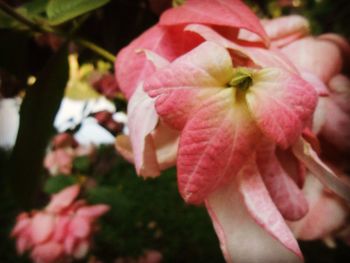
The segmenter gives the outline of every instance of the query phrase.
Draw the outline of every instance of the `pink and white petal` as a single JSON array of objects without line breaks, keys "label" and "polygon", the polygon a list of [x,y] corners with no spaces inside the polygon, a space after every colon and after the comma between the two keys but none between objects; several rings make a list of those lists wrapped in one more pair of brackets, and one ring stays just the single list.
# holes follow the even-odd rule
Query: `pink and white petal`
[{"label": "pink and white petal", "polygon": [[33,218],[31,224],[31,237],[34,244],[39,244],[45,242],[53,233],[55,225],[55,218],[52,214],[44,213],[37,213]]},{"label": "pink and white petal", "polygon": [[130,99],[127,111],[128,117],[128,121],[127,125],[129,130],[129,136],[134,157],[135,166],[137,174],[146,177],[154,177],[159,175],[160,173],[159,167],[156,156],[156,150],[151,133],[156,127],[159,119],[154,106],[154,99],[150,98],[144,91],[141,83]]},{"label": "pink and white petal", "polygon": [[[284,170],[276,157],[274,144],[269,143],[260,147],[257,152],[257,163],[261,176],[272,199],[281,214],[285,219],[293,221],[301,219],[308,212],[308,204],[302,192],[290,176]],[[294,168],[298,170],[298,167]]]},{"label": "pink and white petal", "polygon": [[323,185],[328,189],[333,192],[340,197],[349,202],[350,202],[350,181],[347,177],[336,174],[318,157],[316,153],[312,148],[309,143],[302,139],[300,139],[292,148],[294,154],[300,161],[304,163],[306,167],[310,170],[311,174],[318,178]]},{"label": "pink and white petal", "polygon": [[215,43],[207,41],[203,43],[194,49],[184,55],[179,57],[170,64],[170,65],[159,70],[149,78],[147,79],[144,89],[153,97],[162,93],[163,89],[186,86],[193,87],[207,87],[224,86],[231,80],[233,72],[231,58],[228,51],[223,47]]},{"label": "pink and white petal", "polygon": [[186,202],[191,203],[201,203],[206,197],[238,171],[255,149],[256,144],[261,136],[260,132],[251,119],[247,110],[244,104],[239,102],[234,101],[235,94],[233,89],[223,89],[222,91],[203,103],[200,108],[189,121],[181,133],[178,158],[177,162],[179,191]]},{"label": "pink and white petal", "polygon": [[267,190],[255,164],[252,161],[243,167],[238,176],[239,180],[239,190],[243,197],[243,200],[248,212],[257,223],[274,238],[282,244],[289,250],[302,259],[303,257],[298,245],[298,244],[293,235],[275,206]]},{"label": "pink and white petal", "polygon": [[170,26],[197,23],[216,26],[239,28],[239,29],[243,28],[259,36],[268,46],[269,40],[257,16],[243,3],[237,0],[189,0],[179,7],[170,9],[164,12],[160,19],[160,25]]},{"label": "pink and white petal", "polygon": [[144,53],[145,54],[147,59],[152,62],[154,66],[158,69],[164,68],[165,66],[169,65],[170,62],[166,59],[162,57],[156,53],[152,51],[145,49],[139,51]]},{"label": "pink and white petal", "polygon": [[178,130],[182,130],[187,122],[190,118],[200,107],[203,102],[204,101],[210,98],[222,90],[222,87],[207,87],[203,88],[199,87],[175,87],[164,92],[164,94],[159,95],[156,99],[155,106],[158,114],[165,123],[174,129]]},{"label": "pink and white petal", "polygon": [[253,74],[253,85],[247,90],[246,98],[248,106],[253,117],[264,134],[270,139],[276,142],[280,146],[285,149],[292,145],[299,137],[304,127],[311,117],[317,102],[317,95],[313,87],[298,76],[276,68],[266,68]]},{"label": "pink and white petal", "polygon": [[330,97],[320,97],[318,100],[318,102],[315,111],[313,115],[312,126],[312,131],[317,135],[320,133],[326,121],[327,110],[327,106],[329,98]]},{"label": "pink and white petal", "polygon": [[297,39],[309,34],[310,29],[309,28],[309,23],[307,19],[301,16],[297,15],[291,15],[287,16],[276,18],[269,20],[262,20],[263,27],[272,41],[272,45],[279,47],[285,46],[285,45],[294,41]]},{"label": "pink and white petal", "polygon": [[321,79],[311,72],[309,72],[305,70],[300,73],[301,77],[306,81],[312,86],[314,87],[319,96],[329,96],[329,92],[327,87],[323,81]]},{"label": "pink and white petal", "polygon": [[195,111],[203,100],[214,95],[231,80],[233,73],[232,62],[228,51],[224,48],[214,43],[206,42],[185,55],[180,57],[168,66],[154,73],[145,83],[144,88],[151,97],[156,97],[156,106],[157,112],[167,124],[176,129],[182,129],[189,117],[189,115]]},{"label": "pink and white petal", "polygon": [[216,43],[232,51],[233,51],[233,58],[234,63],[239,65],[238,59],[245,60],[251,60],[256,66],[265,67],[277,67],[282,68],[291,72],[297,73],[298,71],[295,67],[284,54],[275,48],[267,49],[255,47],[242,46],[230,41],[219,34],[211,28],[204,25],[195,24],[191,24],[186,26],[185,30],[190,31],[196,33],[202,37],[206,40]]},{"label": "pink and white petal", "polygon": [[140,50],[145,49],[152,51],[170,61],[182,54],[188,52],[203,41],[197,36],[188,32],[184,32],[182,26],[177,26],[169,28],[165,28],[158,25],[155,25],[140,36],[119,52],[115,64],[115,74],[120,88],[127,98],[130,98],[139,84],[146,78],[152,74],[155,70],[153,63],[149,60],[143,52],[139,52]]},{"label": "pink and white petal", "polygon": [[216,232],[220,241],[222,251],[227,262],[244,263],[258,263],[262,262],[277,263],[284,262],[289,263],[302,262],[299,258],[269,234],[253,220],[244,204],[238,188],[239,181],[234,176],[231,182],[223,186],[210,195],[206,202],[206,206],[213,223]]},{"label": "pink and white petal", "polygon": [[49,212],[57,213],[70,206],[78,195],[80,191],[80,186],[76,184],[77,185],[70,186],[64,189],[58,193],[53,195],[52,199],[48,205],[45,209]]},{"label": "pink and white petal", "polygon": [[152,134],[156,149],[156,153],[158,162],[161,170],[166,169],[176,164],[177,153],[178,149],[179,137],[179,132],[171,128],[162,121],[160,121],[157,127]]},{"label": "pink and white petal", "polygon": [[342,67],[342,60],[341,53],[338,47],[334,44],[330,42],[325,40],[317,39],[310,37],[306,37],[290,44],[282,48],[282,52],[294,63],[301,72],[305,70],[314,74],[326,84],[331,78],[331,77],[339,73]]},{"label": "pink and white petal", "polygon": [[340,229],[346,222],[348,210],[338,198],[325,190],[323,185],[312,175],[308,174],[306,178],[305,185],[303,189],[306,198],[307,198],[310,209],[307,215],[299,221],[291,223],[290,226],[296,238],[303,240],[309,240],[322,239]]}]

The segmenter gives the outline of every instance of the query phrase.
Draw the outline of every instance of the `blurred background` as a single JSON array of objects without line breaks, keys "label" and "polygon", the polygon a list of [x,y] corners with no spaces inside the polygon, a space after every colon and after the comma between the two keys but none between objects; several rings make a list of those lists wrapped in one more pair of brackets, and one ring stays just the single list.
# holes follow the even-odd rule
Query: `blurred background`
[{"label": "blurred background", "polygon": [[[99,230],[93,239],[93,245],[87,257],[80,262],[135,262],[147,251],[154,250],[160,253],[164,262],[224,262],[217,239],[205,208],[185,205],[177,191],[175,168],[166,171],[157,179],[145,181],[136,176],[133,166],[120,157],[114,147],[115,136],[126,131],[126,102],[114,79],[113,60],[118,51],[145,30],[157,22],[161,12],[172,5],[170,0],[126,0],[96,1],[87,8],[69,13],[54,13],[60,8],[52,4],[51,11],[47,9],[49,0],[17,1],[0,1],[0,219],[0,263],[30,262],[27,255],[17,256],[14,240],[9,237],[15,223],[16,217],[22,210],[39,209],[46,205],[50,195],[56,193],[70,185],[83,182],[85,186],[82,196],[91,204],[103,203],[110,205],[111,210],[99,220]],[[260,17],[273,18],[288,14],[302,14],[310,20],[312,33],[336,32],[350,39],[350,1],[346,0],[245,0]],[[350,249],[341,241],[337,241],[336,248],[330,248],[320,241],[300,243],[307,262],[322,263],[350,262]],[[56,52],[67,37],[75,40],[68,44],[69,56],[68,64],[61,61]],[[16,21],[6,10],[6,5],[21,15]],[[30,20],[18,22],[23,17]],[[43,28],[34,28],[38,23]]]}]

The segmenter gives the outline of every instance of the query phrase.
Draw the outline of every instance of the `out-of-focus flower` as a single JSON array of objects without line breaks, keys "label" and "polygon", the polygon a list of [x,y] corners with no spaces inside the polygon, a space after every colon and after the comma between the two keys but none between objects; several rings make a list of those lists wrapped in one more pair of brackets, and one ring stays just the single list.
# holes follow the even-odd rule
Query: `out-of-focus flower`
[{"label": "out-of-focus flower", "polygon": [[62,174],[67,175],[72,173],[73,163],[74,159],[78,157],[86,156],[92,159],[95,153],[95,147],[92,145],[79,145],[71,134],[65,133],[61,133],[54,137],[51,144],[52,148],[45,157],[44,162],[44,167],[48,170],[51,175],[55,175]]},{"label": "out-of-focus flower", "polygon": [[120,92],[118,85],[115,78],[112,74],[108,73],[107,74],[103,74],[97,79],[92,82],[92,86],[96,89],[95,90],[103,95],[107,98],[112,100],[116,98],[117,93]]},{"label": "out-of-focus flower", "polygon": [[94,116],[97,121],[100,125],[108,130],[114,134],[116,134],[120,133],[123,129],[124,126],[123,123],[118,122],[113,119],[113,115],[111,112],[107,111],[102,111],[94,113]]},{"label": "out-of-focus flower", "polygon": [[70,174],[72,170],[74,155],[74,150],[70,148],[66,148],[64,149],[59,149],[49,152],[45,157],[44,163],[44,167],[49,170],[50,174],[54,175],[61,174]]},{"label": "out-of-focus flower", "polygon": [[53,138],[51,143],[53,149],[64,148],[69,147],[74,148],[78,146],[78,144],[76,140],[74,138],[72,134],[65,132],[64,132],[57,135]]},{"label": "out-of-focus flower", "polygon": [[48,205],[42,210],[35,210],[28,213],[24,212],[19,215],[11,235],[16,239],[17,253],[22,254],[27,251],[30,251],[30,255],[35,263],[46,263],[69,262],[73,259],[81,259],[85,257],[91,245],[91,240],[92,236],[97,229],[96,220],[108,211],[109,207],[103,204],[88,206],[84,200],[75,200],[79,194],[80,188],[77,184],[69,187],[54,195]]}]

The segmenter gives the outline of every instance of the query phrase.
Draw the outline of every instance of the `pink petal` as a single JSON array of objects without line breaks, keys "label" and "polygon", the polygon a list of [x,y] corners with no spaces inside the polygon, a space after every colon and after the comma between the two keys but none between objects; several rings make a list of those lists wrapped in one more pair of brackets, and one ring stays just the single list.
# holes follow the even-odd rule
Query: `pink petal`
[{"label": "pink petal", "polygon": [[350,80],[347,76],[343,75],[339,74],[341,75],[337,75],[330,80],[329,84],[329,88],[331,92],[331,100],[335,102],[337,105],[342,111],[350,114],[350,103],[349,105],[350,97]]},{"label": "pink petal", "polygon": [[[157,127],[152,133],[153,140],[156,150],[157,161],[159,165],[160,170],[166,169],[176,164],[176,160],[178,145],[179,135],[178,131],[171,129],[167,125],[160,121]],[[115,145],[118,152],[127,160],[132,163],[134,163],[134,158],[131,143],[129,137],[130,136],[122,135],[117,136]]]},{"label": "pink petal", "polygon": [[273,203],[261,177],[256,167],[253,163],[248,163],[241,171],[239,175],[239,189],[243,197],[244,202],[249,213],[257,223],[269,233],[273,237],[283,244],[289,250],[301,258],[303,258],[297,243],[285,222]]},{"label": "pink petal", "polygon": [[47,243],[36,246],[33,250],[31,256],[34,260],[34,262],[47,263],[52,263],[59,262],[64,256],[64,251],[62,245],[54,242],[49,242],[51,243]]},{"label": "pink petal", "polygon": [[74,200],[78,195],[80,190],[80,186],[78,185],[74,185],[64,189],[58,193],[53,195],[53,196],[50,202],[46,208],[46,210],[50,212],[57,213],[61,211],[71,205]]},{"label": "pink petal", "polygon": [[96,219],[106,213],[110,210],[110,207],[108,205],[100,204],[101,205],[96,205],[81,207],[83,208],[78,209],[77,214],[79,216],[87,217],[91,219]]},{"label": "pink petal", "polygon": [[350,57],[350,45],[348,41],[343,37],[339,35],[332,33],[326,33],[328,34],[323,34],[318,37],[318,39],[323,40],[325,40],[333,43],[334,44],[341,50],[342,54],[343,57],[345,61],[344,62],[348,65]]},{"label": "pink petal", "polygon": [[24,213],[19,214],[16,219],[16,223],[12,231],[11,232],[11,236],[13,237],[18,236],[24,231],[29,228],[30,228],[31,222],[31,218],[29,218],[28,213],[22,212]]},{"label": "pink petal", "polygon": [[53,240],[57,242],[63,242],[63,241],[66,237],[68,233],[68,229],[70,221],[70,216],[58,216],[60,217],[56,218],[56,222],[52,239]]},{"label": "pink petal", "polygon": [[69,255],[73,254],[74,249],[78,241],[78,237],[77,239],[74,235],[70,234],[68,235],[67,235],[64,241],[64,249],[65,253]]},{"label": "pink petal", "polygon": [[321,130],[321,133],[324,139],[326,139],[330,144],[334,145],[338,149],[342,151],[346,151],[350,150],[350,112],[345,112],[331,99],[332,97],[327,100],[325,107],[325,121]]},{"label": "pink petal", "polygon": [[86,217],[80,216],[75,216],[71,221],[69,225],[69,230],[71,234],[78,238],[85,238],[90,234],[91,230],[90,220]]},{"label": "pink petal", "polygon": [[[233,179],[230,183],[223,186],[212,194],[206,201],[206,205],[214,225],[214,227],[219,238],[224,255],[227,262],[244,263],[259,263],[263,262],[276,263],[284,262],[288,263],[301,261],[279,242],[253,221],[247,209],[243,204],[242,197],[239,192],[237,179]],[[266,214],[266,210],[261,213]],[[274,218],[273,222],[277,222]]]},{"label": "pink petal", "polygon": [[317,100],[317,95],[315,91],[311,86],[296,75],[274,68],[268,68],[257,72],[253,77],[253,84],[247,92],[246,98],[249,109],[259,127],[267,137],[278,143],[281,147],[286,148],[294,143],[300,135],[305,125],[310,119],[315,108]]},{"label": "pink petal", "polygon": [[284,218],[293,221],[298,220],[304,216],[308,210],[308,204],[301,191],[290,176],[284,171],[275,154],[275,147],[270,144],[259,148],[257,155],[257,164],[263,180],[273,201]]},{"label": "pink petal", "polygon": [[129,102],[128,107],[128,121],[129,135],[134,156],[135,167],[138,174],[147,177],[154,177],[160,175],[160,169],[157,161],[155,145],[151,133],[156,127],[158,121],[158,116],[154,107],[154,100],[147,95],[143,90],[143,86],[139,85]]},{"label": "pink petal", "polygon": [[347,201],[350,202],[350,182],[349,178],[335,174],[326,164],[322,162],[310,145],[305,140],[301,139],[293,146],[293,152],[298,159],[304,163],[306,167],[310,170],[313,175],[318,178],[323,185],[328,189]]},{"label": "pink petal", "polygon": [[226,49],[216,44],[209,42],[205,42],[190,52],[176,60],[167,67],[156,72],[145,82],[145,89],[151,97],[156,97],[156,106],[157,112],[167,124],[177,129],[182,129],[189,117],[198,107],[203,100],[213,95],[219,91],[218,87],[224,87],[232,77],[233,72],[231,59]]},{"label": "pink petal", "polygon": [[328,96],[329,94],[328,88],[322,80],[314,74],[305,70],[300,73],[302,78],[306,81],[312,86],[314,87],[319,96]]},{"label": "pink petal", "polygon": [[34,243],[37,244],[41,243],[45,241],[50,237],[54,230],[55,218],[53,215],[45,213],[38,213],[33,217],[31,225],[31,236]]},{"label": "pink petal", "polygon": [[189,121],[182,132],[180,142],[177,165],[178,169],[178,181],[180,193],[185,200],[190,203],[200,203],[221,184],[227,180],[237,172],[254,150],[255,146],[261,135],[249,116],[246,107],[239,102],[234,101],[234,89],[224,89],[200,106],[201,107]]},{"label": "pink petal", "polygon": [[16,242],[16,249],[18,254],[21,255],[32,247],[33,244],[32,244],[31,240],[26,237],[22,236],[19,236]]},{"label": "pink petal", "polygon": [[290,15],[288,16],[284,16],[276,18],[269,20],[263,20],[262,22],[263,26],[272,42],[273,45],[279,47],[285,46],[285,45],[294,41],[299,38],[304,37],[302,36],[308,35],[309,31],[309,24],[306,18],[298,15]]},{"label": "pink petal", "polygon": [[321,80],[327,84],[331,77],[339,73],[341,69],[342,65],[342,60],[341,53],[338,47],[329,41],[307,37],[294,42],[287,46],[282,49],[283,53],[296,65],[301,72],[305,70],[314,74]]},{"label": "pink petal", "polygon": [[182,27],[163,28],[158,25],[155,25],[132,42],[118,53],[115,65],[116,78],[121,89],[128,99],[129,99],[137,87],[144,79],[152,74],[155,70],[153,63],[141,52],[137,52],[142,49],[146,49],[152,51],[168,60],[172,60],[195,47],[201,42],[200,38],[195,35],[188,32],[184,32]]},{"label": "pink petal", "polygon": [[[251,60],[255,65],[262,67],[275,67],[282,68],[289,71],[296,73],[298,72],[294,65],[292,64],[286,56],[277,49],[274,48],[270,49],[258,48],[256,47],[242,46],[234,43],[225,38],[209,27],[202,25],[194,24],[186,26],[185,30],[193,32],[198,34],[206,40],[211,41],[220,45],[228,49],[233,51],[233,60],[235,65],[240,64],[238,58],[243,61],[247,60]],[[241,66],[245,66],[244,64]]]},{"label": "pink petal", "polygon": [[347,210],[342,202],[335,196],[326,192],[322,184],[312,175],[307,175],[305,185],[303,191],[308,201],[310,209],[306,217],[297,222],[290,224],[294,234],[298,239],[309,240],[322,239],[339,229],[346,223],[347,214]]},{"label": "pink petal", "polygon": [[236,0],[187,0],[185,4],[179,7],[170,9],[164,12],[160,19],[160,25],[164,25],[168,26],[179,25],[194,23],[226,27],[232,27],[241,29],[245,29],[261,37],[268,46],[269,40],[256,15],[244,4],[240,1]]}]

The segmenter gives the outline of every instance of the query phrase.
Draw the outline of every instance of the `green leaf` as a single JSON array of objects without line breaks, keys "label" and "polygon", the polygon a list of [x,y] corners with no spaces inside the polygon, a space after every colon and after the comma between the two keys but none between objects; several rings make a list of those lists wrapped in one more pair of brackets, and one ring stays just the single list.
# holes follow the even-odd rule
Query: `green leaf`
[{"label": "green leaf", "polygon": [[44,191],[49,194],[53,194],[58,192],[71,185],[76,184],[78,180],[74,177],[73,176],[61,175],[57,175],[59,176],[50,177],[46,182],[44,186]]},{"label": "green leaf", "polygon": [[89,156],[78,156],[80,157],[76,157],[73,162],[73,168],[77,171],[81,173],[87,173],[89,171],[91,163],[90,158]]},{"label": "green leaf", "polygon": [[50,0],[46,10],[50,25],[57,25],[65,22],[78,16],[98,8],[101,7],[109,2],[109,0],[54,0]]},{"label": "green leaf", "polygon": [[38,77],[34,86],[27,89],[20,111],[20,124],[17,139],[11,157],[9,166],[12,179],[12,185],[14,196],[21,205],[26,208],[31,208],[40,184],[40,179],[43,172],[43,160],[49,139],[54,130],[53,126],[53,122],[60,105],[68,78],[68,54],[67,45],[64,45],[49,61],[42,72]]}]

